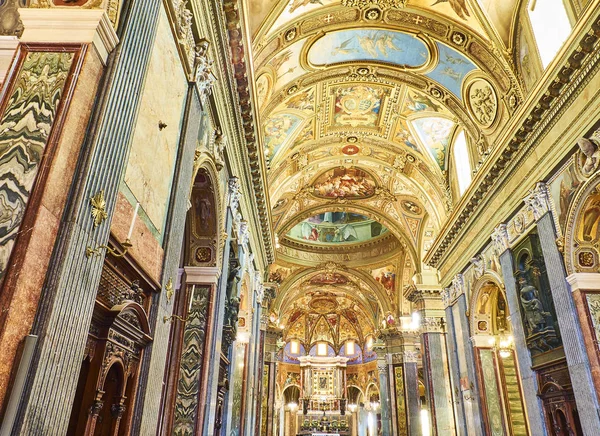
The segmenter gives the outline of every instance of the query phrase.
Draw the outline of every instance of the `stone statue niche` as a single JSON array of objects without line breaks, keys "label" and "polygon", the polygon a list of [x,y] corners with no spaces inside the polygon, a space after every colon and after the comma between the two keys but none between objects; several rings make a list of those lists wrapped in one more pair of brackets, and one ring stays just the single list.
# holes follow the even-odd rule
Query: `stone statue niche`
[{"label": "stone statue niche", "polygon": [[234,341],[237,334],[238,318],[240,305],[239,290],[242,274],[242,268],[237,257],[231,256],[229,260],[229,269],[227,279],[226,288],[225,311],[223,323],[223,339],[224,349],[228,349],[232,342]]},{"label": "stone statue niche", "polygon": [[516,283],[517,295],[520,305],[520,309],[527,345],[533,357],[556,348],[562,345],[557,319],[545,265],[537,233],[532,233],[515,248],[514,252],[516,269],[514,275]]}]

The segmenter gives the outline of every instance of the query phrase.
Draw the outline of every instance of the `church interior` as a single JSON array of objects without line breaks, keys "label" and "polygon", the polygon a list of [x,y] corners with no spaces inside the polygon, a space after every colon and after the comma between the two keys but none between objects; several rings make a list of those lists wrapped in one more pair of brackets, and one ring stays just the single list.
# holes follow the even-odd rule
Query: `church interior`
[{"label": "church interior", "polygon": [[215,436],[598,436],[600,425],[600,0],[0,0],[0,436],[47,436],[192,435]]}]

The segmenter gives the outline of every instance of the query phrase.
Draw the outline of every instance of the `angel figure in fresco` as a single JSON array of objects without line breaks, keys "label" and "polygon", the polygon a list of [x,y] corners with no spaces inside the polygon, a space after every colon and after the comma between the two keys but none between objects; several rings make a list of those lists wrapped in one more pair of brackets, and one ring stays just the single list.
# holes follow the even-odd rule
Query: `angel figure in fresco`
[{"label": "angel figure in fresco", "polygon": [[407,95],[407,108],[415,112],[420,112],[426,110],[433,110],[434,112],[438,112],[441,110],[441,106],[435,103],[428,97],[423,95],[417,94],[411,95],[409,92]]},{"label": "angel figure in fresco", "polygon": [[441,70],[440,74],[444,75],[457,82],[459,83],[462,78],[462,73],[456,71],[450,67],[446,67],[442,70]]},{"label": "angel figure in fresco", "polygon": [[341,43],[339,46],[333,48],[330,55],[335,56],[340,55],[344,55],[357,52],[358,50],[354,48],[350,47],[351,42],[352,44],[353,38],[349,38]]},{"label": "angel figure in fresco", "polygon": [[290,7],[289,12],[290,14],[296,11],[298,8],[306,6],[310,4],[318,4],[323,5],[322,1],[320,0],[292,0],[290,3]]},{"label": "angel figure in fresco", "polygon": [[598,230],[598,222],[600,218],[600,199],[592,202],[591,206],[588,206],[583,215],[583,240],[588,242],[597,239],[598,231],[597,229],[595,237],[592,233],[595,226]]},{"label": "angel figure in fresco", "polygon": [[278,71],[280,69],[282,65],[291,59],[292,55],[292,51],[290,50],[286,50],[280,55],[271,60],[270,65],[275,69],[273,70]]},{"label": "angel figure in fresco", "polygon": [[458,16],[466,21],[466,17],[471,16],[466,6],[466,0],[438,0],[431,5],[434,6],[440,3],[449,3],[449,5]]}]

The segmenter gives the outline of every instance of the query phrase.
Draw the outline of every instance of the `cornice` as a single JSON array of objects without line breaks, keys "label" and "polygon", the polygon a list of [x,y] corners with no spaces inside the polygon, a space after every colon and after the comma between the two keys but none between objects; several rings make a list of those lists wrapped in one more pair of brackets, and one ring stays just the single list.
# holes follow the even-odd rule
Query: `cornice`
[{"label": "cornice", "polygon": [[577,90],[600,65],[600,53],[598,49],[600,36],[600,16],[597,9],[590,8],[574,29],[570,40],[565,45],[560,56],[548,67],[545,80],[540,81],[537,88],[506,129],[506,134],[498,141],[498,145],[483,165],[466,193],[443,229],[425,259],[425,263],[438,269],[469,225],[476,221],[483,210],[485,199],[499,192],[506,182],[511,171],[536,145],[539,140],[552,126],[578,95]]},{"label": "cornice", "polygon": [[226,149],[233,171],[233,175],[238,176],[242,182],[244,194],[242,204],[242,212],[244,217],[256,231],[250,236],[255,245],[255,250],[262,266],[274,262],[274,253],[268,199],[266,195],[264,163],[260,154],[258,127],[252,101],[250,86],[250,63],[247,59],[245,30],[241,16],[241,11],[237,1],[231,0],[220,3],[209,1],[195,0],[195,10],[203,22],[200,28],[207,29],[203,33],[213,38],[211,49],[216,56],[211,57],[215,60],[215,73],[219,75],[224,82],[212,91],[217,105],[224,112],[219,117],[223,125],[229,125],[224,131],[231,140],[231,146]]}]

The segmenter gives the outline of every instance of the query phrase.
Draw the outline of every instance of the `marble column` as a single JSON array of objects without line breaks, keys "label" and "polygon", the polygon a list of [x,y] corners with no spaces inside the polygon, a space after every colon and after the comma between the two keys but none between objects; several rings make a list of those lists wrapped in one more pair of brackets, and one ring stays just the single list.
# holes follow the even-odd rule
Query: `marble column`
[{"label": "marble column", "polygon": [[[482,420],[482,412],[480,406],[478,380],[476,373],[474,350],[470,338],[470,328],[467,316],[467,303],[463,288],[461,289],[452,305],[446,309],[452,316],[447,318],[449,337],[448,343],[449,355],[454,347],[454,358],[450,359],[451,369],[456,365],[451,377],[456,388],[454,401],[460,405],[457,410],[459,416],[458,433],[472,435],[484,435],[484,430],[480,424]],[[458,280],[455,279],[455,287],[462,285],[462,277]],[[461,423],[465,425],[460,432]]]},{"label": "marble column", "polygon": [[[118,191],[126,165],[146,73],[154,42],[161,2],[154,0],[141,0],[132,4],[128,19],[124,24],[120,42],[104,76],[103,88],[94,106],[96,111],[94,121],[88,130],[83,150],[78,163],[67,205],[58,230],[58,241],[53,250],[49,269],[42,290],[42,298],[32,331],[39,339],[28,381],[28,394],[21,400],[19,428],[13,429],[13,434],[29,434],[62,435],[66,432],[77,383],[105,253],[89,259],[86,255],[86,245],[104,245],[108,239]],[[101,190],[105,193],[107,218],[103,225],[95,227],[88,200]],[[61,19],[76,12],[56,9],[39,9],[29,14],[53,13]],[[26,26],[26,17],[25,10],[20,10]],[[56,35],[56,29],[48,29]]]},{"label": "marble column", "polygon": [[[184,238],[185,225],[190,194],[194,155],[196,147],[201,114],[201,98],[195,82],[190,82],[187,97],[180,144],[176,161],[176,165],[165,230],[163,271],[161,281],[167,287],[176,284]],[[170,316],[173,310],[173,303],[165,291],[159,299],[155,325],[153,327],[153,343],[146,349],[140,373],[140,385],[145,387],[138,395],[136,402],[144,413],[134,419],[133,431],[142,434],[152,433],[157,427],[160,420],[160,408],[163,386],[163,378],[168,358],[167,353],[169,349],[170,324],[161,322],[165,316]],[[214,284],[213,275],[209,274],[209,283]],[[188,272],[187,278],[191,278]]]},{"label": "marble column", "polygon": [[433,435],[455,434],[455,424],[446,350],[446,339],[444,313],[440,286],[435,284],[419,284],[408,287],[404,292],[405,298],[414,303],[416,310],[420,313],[421,323],[420,328],[425,389],[432,431]]},{"label": "marble column", "polygon": [[390,370],[389,359],[389,355],[385,354],[377,359],[377,366],[379,379],[380,397],[381,430],[382,436],[392,436],[391,413],[391,409],[392,405],[390,399],[390,378],[389,374]]},{"label": "marble column", "polygon": [[520,301],[514,277],[514,264],[511,251],[509,249],[508,236],[506,225],[502,224],[497,227],[492,236],[495,248],[499,256],[506,293],[509,315],[521,382],[526,412],[531,434],[543,436],[547,434],[541,401],[537,396],[538,388],[538,382],[535,372],[531,369],[532,363],[531,356],[526,343],[526,337],[520,310]]},{"label": "marble column", "polygon": [[[457,435],[467,435],[467,425],[465,413],[464,402],[460,387],[460,371],[459,366],[457,340],[455,328],[455,322],[453,318],[452,305],[446,307],[447,336],[447,351],[449,362],[449,367],[451,386],[452,399],[453,399]],[[447,291],[443,291],[443,298],[446,300]]]},{"label": "marble column", "polygon": [[419,392],[418,375],[418,368],[417,363],[418,359],[416,351],[405,351],[403,354],[403,361],[402,365],[404,378],[405,396],[407,416],[407,422],[408,434],[411,436],[422,436],[421,420],[420,415],[421,408]]},{"label": "marble column", "polygon": [[[219,279],[211,315],[212,322],[209,329],[211,339],[207,338],[208,344],[208,371],[206,375],[206,394],[201,400],[200,408],[202,416],[202,434],[208,436],[216,435],[214,429],[217,413],[220,363],[222,348],[222,338],[225,312],[227,280],[229,275],[230,237],[239,199],[239,182],[231,182],[229,188],[229,195],[230,199],[226,217],[226,232],[228,236],[223,251],[222,265],[221,269],[222,273]],[[232,203],[232,195],[237,198]]]},{"label": "marble column", "polygon": [[600,301],[600,273],[574,273],[567,277],[567,280],[570,285],[572,295],[581,327],[583,339],[590,364],[590,368],[597,395],[600,395],[600,357],[598,353],[598,338],[600,338],[600,326],[595,326],[592,320],[597,318],[598,308],[597,302]]},{"label": "marble column", "polygon": [[600,411],[597,393],[592,378],[589,359],[587,355],[577,311],[568,284],[562,256],[556,244],[557,237],[552,216],[549,210],[548,195],[545,184],[540,182],[524,201],[534,211],[539,237],[558,321],[573,390],[583,431],[587,434],[593,434],[600,430]]}]

